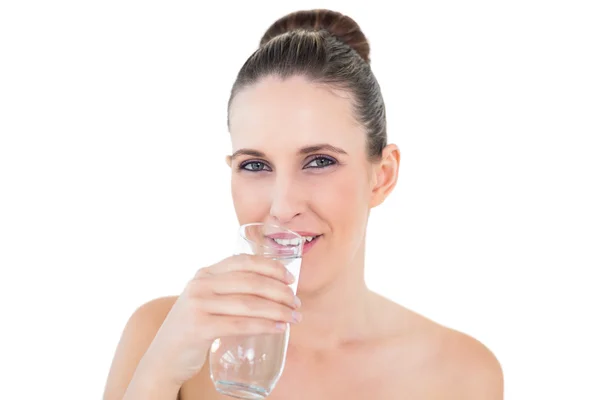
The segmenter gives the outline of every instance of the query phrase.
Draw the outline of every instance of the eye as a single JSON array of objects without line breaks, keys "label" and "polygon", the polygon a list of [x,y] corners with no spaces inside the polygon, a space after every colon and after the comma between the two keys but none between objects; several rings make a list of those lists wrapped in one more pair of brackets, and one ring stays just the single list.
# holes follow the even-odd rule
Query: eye
[{"label": "eye", "polygon": [[240,164],[239,169],[253,172],[268,171],[270,171],[270,168],[264,163],[260,161],[254,161],[250,160],[252,161],[247,161]]},{"label": "eye", "polygon": [[335,160],[331,158],[323,156],[316,156],[304,167],[307,168],[323,168],[336,164]]}]

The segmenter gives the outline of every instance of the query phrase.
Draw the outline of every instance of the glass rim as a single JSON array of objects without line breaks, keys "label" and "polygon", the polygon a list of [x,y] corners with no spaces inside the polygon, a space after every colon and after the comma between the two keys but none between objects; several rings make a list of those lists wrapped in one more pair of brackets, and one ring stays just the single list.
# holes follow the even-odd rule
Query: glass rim
[{"label": "glass rim", "polygon": [[258,226],[262,226],[271,227],[276,229],[280,232],[288,233],[297,238],[301,240],[299,245],[291,246],[287,250],[295,253],[299,250],[301,253],[303,250],[303,237],[298,233],[290,229],[277,224],[271,223],[257,222],[253,222],[240,225],[238,232],[240,237],[242,238],[247,242],[260,247],[264,249],[270,249],[274,251],[283,250],[283,249],[259,243],[254,240],[248,238],[245,232],[248,227]]}]

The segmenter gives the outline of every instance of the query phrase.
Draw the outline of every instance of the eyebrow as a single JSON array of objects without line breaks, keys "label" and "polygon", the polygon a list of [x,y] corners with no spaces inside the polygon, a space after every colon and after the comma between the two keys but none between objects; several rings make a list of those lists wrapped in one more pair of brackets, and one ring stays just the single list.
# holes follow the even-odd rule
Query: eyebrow
[{"label": "eyebrow", "polygon": [[307,154],[325,150],[328,151],[334,152],[340,154],[347,155],[347,153],[342,149],[329,144],[316,144],[318,145],[314,145],[301,148],[298,152],[298,154]]},{"label": "eyebrow", "polygon": [[[347,152],[342,149],[329,144],[317,144],[315,145],[307,146],[300,149],[296,152],[300,155],[308,154],[320,151],[329,151],[340,154],[347,155]],[[230,158],[234,159],[239,156],[243,155],[263,158],[266,157],[266,154],[260,151],[252,149],[247,149],[243,148],[245,149],[240,149],[233,153],[232,157]]]},{"label": "eyebrow", "polygon": [[245,155],[250,156],[263,158],[267,156],[262,152],[256,150],[248,149],[241,149],[239,150],[238,150],[232,154],[231,158],[234,159],[239,156]]}]

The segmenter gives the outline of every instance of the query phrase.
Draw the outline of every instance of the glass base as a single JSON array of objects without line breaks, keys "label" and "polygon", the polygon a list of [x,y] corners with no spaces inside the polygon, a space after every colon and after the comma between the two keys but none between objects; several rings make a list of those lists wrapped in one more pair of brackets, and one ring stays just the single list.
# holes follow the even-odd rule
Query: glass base
[{"label": "glass base", "polygon": [[220,393],[232,397],[242,399],[247,399],[251,400],[258,399],[264,399],[270,394],[266,390],[260,387],[236,382],[220,381],[216,381],[215,386],[216,390]]}]

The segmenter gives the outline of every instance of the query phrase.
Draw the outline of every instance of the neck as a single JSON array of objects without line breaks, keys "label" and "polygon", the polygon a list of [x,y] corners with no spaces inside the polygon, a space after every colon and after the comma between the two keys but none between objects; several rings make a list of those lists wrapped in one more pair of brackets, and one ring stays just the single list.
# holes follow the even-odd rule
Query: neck
[{"label": "neck", "polygon": [[370,311],[368,307],[371,294],[366,285],[364,278],[364,247],[352,263],[345,268],[343,273],[338,276],[335,281],[326,287],[316,292],[300,294],[302,305],[300,310],[303,320],[292,328],[291,344],[297,347],[319,349],[329,349],[336,348],[345,343],[353,342],[362,339],[368,332]]}]

